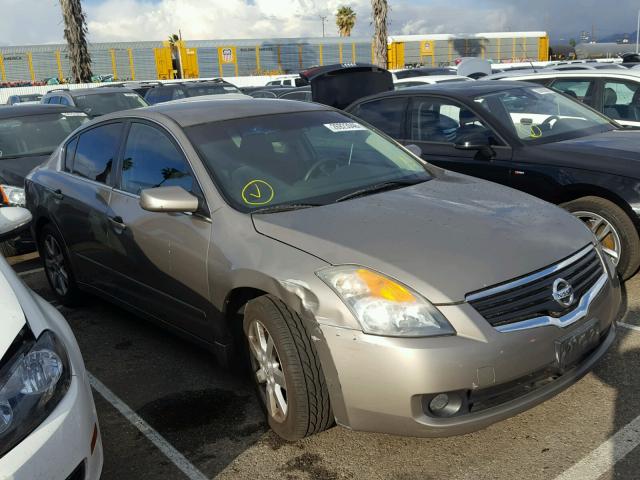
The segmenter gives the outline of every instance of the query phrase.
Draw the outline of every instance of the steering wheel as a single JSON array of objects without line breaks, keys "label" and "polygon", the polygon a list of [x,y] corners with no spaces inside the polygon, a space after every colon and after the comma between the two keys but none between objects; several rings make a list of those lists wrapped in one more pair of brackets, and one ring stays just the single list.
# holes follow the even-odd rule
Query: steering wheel
[{"label": "steering wheel", "polygon": [[551,130],[551,122],[556,121],[560,119],[560,117],[556,115],[552,115],[547,118],[540,124],[539,123],[539,128],[542,130]]},{"label": "steering wheel", "polygon": [[[321,173],[325,176],[328,176],[332,173],[336,171],[342,162],[339,160],[331,158],[333,159],[326,159],[320,160],[314,163],[308,170],[304,176],[303,180],[306,182],[315,177],[318,176],[317,173]],[[333,166],[332,168],[329,166]]]}]

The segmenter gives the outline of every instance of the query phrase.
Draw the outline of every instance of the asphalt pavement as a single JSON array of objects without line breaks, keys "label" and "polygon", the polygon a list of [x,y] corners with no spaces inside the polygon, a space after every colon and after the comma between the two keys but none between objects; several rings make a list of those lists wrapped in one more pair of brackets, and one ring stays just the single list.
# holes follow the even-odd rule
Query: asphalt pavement
[{"label": "asphalt pavement", "polygon": [[[556,479],[569,480],[640,479],[640,343],[640,275],[626,283],[627,311],[614,346],[595,370],[562,394],[520,415],[469,435],[441,439],[421,439],[355,432],[339,426],[297,443],[284,442],[268,430],[249,378],[218,366],[210,353],[154,325],[89,295],[79,308],[58,307],[72,327],[81,348],[88,371],[95,378],[94,390],[105,454],[103,479],[292,479],[334,480],[351,479],[429,480],[434,479]],[[14,267],[31,288],[48,300],[54,300],[36,257],[13,258]]]}]

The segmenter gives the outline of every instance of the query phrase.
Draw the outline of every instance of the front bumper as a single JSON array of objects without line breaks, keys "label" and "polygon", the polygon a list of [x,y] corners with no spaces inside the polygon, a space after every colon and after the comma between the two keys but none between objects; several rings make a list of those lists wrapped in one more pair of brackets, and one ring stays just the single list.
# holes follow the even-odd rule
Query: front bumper
[{"label": "front bumper", "polygon": [[[324,368],[331,391],[337,422],[351,429],[421,437],[451,436],[472,432],[531,408],[565,389],[590,371],[611,345],[615,337],[614,321],[619,315],[622,302],[619,281],[607,279],[606,284],[589,306],[586,317],[564,328],[552,325],[511,332],[498,332],[467,303],[438,307],[452,324],[474,326],[455,336],[413,339],[372,336],[358,331],[324,325],[320,327],[325,339],[331,364]],[[470,397],[487,397],[482,393],[499,390],[552,367],[556,362],[555,342],[584,326],[588,322],[595,322],[601,335],[599,345],[584,358],[551,381],[481,410],[447,418],[438,418],[428,413],[423,403],[424,399],[440,393],[466,391]]]},{"label": "front bumper", "polygon": [[87,376],[78,377],[74,375],[67,394],[44,422],[20,443],[0,459],[0,477],[18,480],[28,480],[44,478],[55,480],[65,480],[74,472],[84,471],[83,480],[99,480],[103,463],[103,452],[99,431],[93,453],[91,453],[91,442],[94,429],[98,426],[95,408]]}]

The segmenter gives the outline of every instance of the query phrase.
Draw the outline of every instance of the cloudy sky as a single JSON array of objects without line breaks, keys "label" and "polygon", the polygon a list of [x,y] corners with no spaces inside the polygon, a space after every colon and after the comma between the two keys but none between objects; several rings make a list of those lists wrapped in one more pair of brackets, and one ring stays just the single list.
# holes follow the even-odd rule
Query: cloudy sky
[{"label": "cloudy sky", "polygon": [[[180,28],[186,39],[256,38],[269,37],[320,36],[322,31],[321,15],[328,15],[326,27],[328,35],[337,35],[333,14],[339,5],[349,5],[358,13],[354,35],[371,35],[371,0],[82,0],[89,22],[90,41],[160,40]],[[581,30],[590,30],[594,23],[596,35],[603,36],[615,33],[635,30],[636,14],[639,3],[631,0],[616,0],[615,7],[603,10],[606,2],[601,0],[389,0],[390,10],[390,32],[396,34],[542,30],[550,31],[553,42],[565,37],[574,36]],[[58,0],[0,0],[0,46],[62,42],[62,23]]]}]

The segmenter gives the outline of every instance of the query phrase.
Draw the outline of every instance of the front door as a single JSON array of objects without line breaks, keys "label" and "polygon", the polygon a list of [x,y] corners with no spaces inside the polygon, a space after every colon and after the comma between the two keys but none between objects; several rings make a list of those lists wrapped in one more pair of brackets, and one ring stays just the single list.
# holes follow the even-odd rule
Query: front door
[{"label": "front door", "polygon": [[[426,96],[416,96],[411,100],[407,117],[406,139],[402,143],[418,145],[422,150],[422,156],[424,160],[447,169],[507,185],[510,181],[509,169],[512,151],[487,124],[469,109],[448,99]],[[475,147],[485,146],[484,150]]]},{"label": "front door", "polygon": [[203,212],[195,214],[147,212],[139,206],[139,196],[143,190],[163,186],[179,186],[202,198],[199,188],[184,154],[167,132],[155,125],[135,121],[130,124],[119,170],[119,177],[107,211],[110,233],[111,262],[120,280],[112,287],[121,300],[159,319],[211,341],[211,328],[207,328],[207,313],[209,309],[209,296],[207,266],[207,255],[211,232],[211,224],[202,200]]}]

